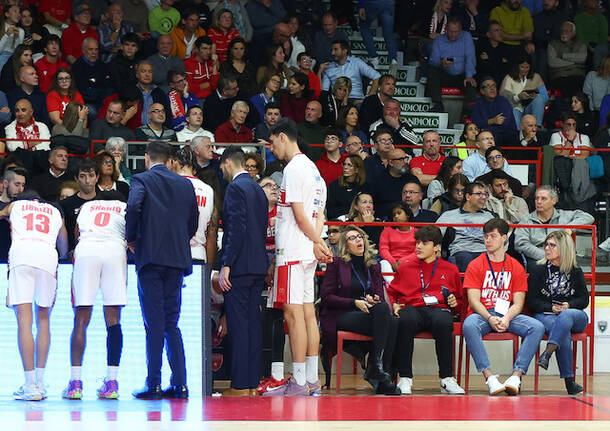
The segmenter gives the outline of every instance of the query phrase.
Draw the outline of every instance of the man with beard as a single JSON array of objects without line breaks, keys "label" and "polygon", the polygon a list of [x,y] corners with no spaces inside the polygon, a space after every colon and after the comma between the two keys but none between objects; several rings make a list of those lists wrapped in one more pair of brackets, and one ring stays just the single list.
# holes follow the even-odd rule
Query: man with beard
[{"label": "man with beard", "polygon": [[389,216],[388,213],[392,204],[400,200],[403,186],[409,182],[418,182],[417,178],[409,172],[409,168],[408,164],[409,158],[405,152],[401,149],[392,149],[388,155],[388,167],[382,176],[373,184],[369,184],[373,190],[373,194],[375,205],[375,211],[378,216],[382,218]]}]

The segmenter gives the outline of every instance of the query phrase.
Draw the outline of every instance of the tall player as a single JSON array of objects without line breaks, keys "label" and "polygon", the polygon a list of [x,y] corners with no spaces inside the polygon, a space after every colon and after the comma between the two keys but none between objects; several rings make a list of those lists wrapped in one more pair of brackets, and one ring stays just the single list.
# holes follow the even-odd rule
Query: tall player
[{"label": "tall player", "polygon": [[[25,384],[13,393],[14,399],[31,401],[44,399],[46,395],[43,376],[50,344],[49,319],[51,310],[55,300],[57,283],[56,276],[58,261],[58,249],[61,256],[66,255],[68,247],[67,236],[61,211],[53,204],[41,201],[39,195],[31,190],[18,195],[18,199],[0,211],[0,217],[8,218],[11,226],[12,242],[9,252],[9,270],[7,300],[7,305],[15,310],[18,329],[18,345],[25,374]],[[37,331],[36,341],[32,334],[33,313],[31,305],[36,302],[35,312]]]},{"label": "tall player", "polygon": [[293,373],[284,389],[265,393],[265,395],[319,395],[321,388],[318,373],[319,330],[314,308],[314,278],[317,261],[328,262],[332,260],[332,253],[320,236],[324,223],[324,211],[326,200],[326,188],[325,183],[314,163],[298,149],[296,124],[288,118],[282,118],[270,131],[271,150],[278,159],[288,162],[284,169],[277,214],[276,237],[276,261],[274,286],[270,300],[284,304],[284,317],[288,327],[293,363]]},{"label": "tall player", "polygon": [[78,243],[74,251],[74,262],[72,282],[72,299],[75,316],[70,348],[71,354],[71,375],[69,383],[62,393],[64,399],[82,399],[81,367],[86,343],[86,332],[91,316],[93,306],[98,290],[102,290],[107,336],[107,374],[101,387],[96,391],[99,399],[117,399],[119,395],[117,377],[123,341],[120,319],[121,308],[126,305],[126,269],[127,263],[125,233],[125,218],[126,204],[121,193],[114,191],[99,192],[96,198],[83,204],[76,220]]}]

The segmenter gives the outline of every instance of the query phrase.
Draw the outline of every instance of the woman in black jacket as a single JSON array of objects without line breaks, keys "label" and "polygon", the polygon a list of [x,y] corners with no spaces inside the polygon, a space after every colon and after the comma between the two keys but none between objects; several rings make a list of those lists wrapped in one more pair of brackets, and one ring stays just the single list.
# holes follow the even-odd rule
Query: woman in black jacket
[{"label": "woman in black jacket", "polygon": [[583,332],[587,326],[588,320],[587,314],[583,311],[589,303],[589,296],[583,272],[576,264],[576,259],[573,240],[569,234],[563,231],[553,231],[547,237],[544,244],[545,255],[530,272],[528,280],[528,304],[536,319],[540,320],[545,325],[545,331],[549,338],[546,349],[537,362],[542,368],[547,369],[551,355],[555,351],[561,377],[565,380],[566,391],[571,395],[575,395],[583,391],[582,387],[575,382],[573,370],[572,341],[571,334]]}]

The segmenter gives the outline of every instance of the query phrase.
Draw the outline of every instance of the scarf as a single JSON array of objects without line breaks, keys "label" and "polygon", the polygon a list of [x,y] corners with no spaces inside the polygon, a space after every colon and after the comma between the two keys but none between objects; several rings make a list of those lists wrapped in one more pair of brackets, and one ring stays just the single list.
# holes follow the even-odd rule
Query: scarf
[{"label": "scarf", "polygon": [[430,26],[430,34],[437,33],[441,34],[445,34],[446,32],[447,18],[447,14],[445,14],[442,21],[442,25],[440,31],[437,31],[437,27],[439,19],[438,14],[436,11],[433,14]]},{"label": "scarf", "polygon": [[168,98],[169,100],[172,119],[175,119],[181,117],[185,117],[185,112],[184,105],[181,98],[180,94],[175,90],[171,90],[168,94]]},{"label": "scarf", "polygon": [[36,145],[30,145],[29,140],[34,139],[39,139],[40,137],[39,129],[35,121],[33,115],[30,121],[25,127],[18,122],[16,122],[16,134],[17,138],[24,140],[23,143],[25,150],[31,150]]}]

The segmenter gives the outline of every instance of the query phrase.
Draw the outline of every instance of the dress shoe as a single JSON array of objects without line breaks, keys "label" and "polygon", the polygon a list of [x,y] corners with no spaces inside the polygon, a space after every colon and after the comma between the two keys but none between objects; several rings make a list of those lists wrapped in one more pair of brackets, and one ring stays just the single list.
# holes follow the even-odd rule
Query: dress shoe
[{"label": "dress shoe", "polygon": [[546,352],[543,352],[540,356],[536,363],[541,367],[546,370],[548,369],[549,361],[551,356],[552,355]]},{"label": "dress shoe", "polygon": [[154,400],[163,399],[163,393],[161,389],[160,385],[151,386],[145,385],[142,389],[134,391],[132,394],[137,399]]},{"label": "dress shoe", "polygon": [[163,392],[163,398],[182,399],[188,399],[188,387],[185,385],[169,385]]},{"label": "dress shoe", "polygon": [[259,396],[259,393],[257,389],[249,389],[249,396]]},{"label": "dress shoe", "polygon": [[229,388],[229,389],[223,392],[221,396],[234,397],[251,396],[251,389],[239,389]]}]

